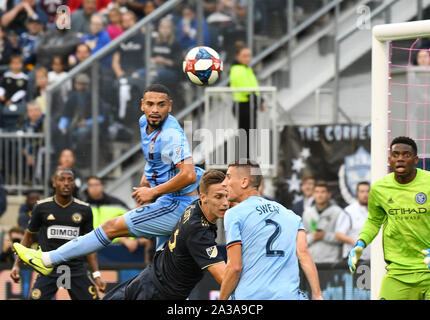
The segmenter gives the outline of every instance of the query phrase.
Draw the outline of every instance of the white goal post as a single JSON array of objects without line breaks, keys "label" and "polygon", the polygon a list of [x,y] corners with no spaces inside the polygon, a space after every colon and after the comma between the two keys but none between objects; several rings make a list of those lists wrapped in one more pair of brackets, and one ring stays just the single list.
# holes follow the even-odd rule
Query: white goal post
[{"label": "white goal post", "polygon": [[[388,45],[390,41],[423,38],[430,37],[430,20],[424,20],[411,22],[377,25],[372,30],[372,95],[371,128],[372,132],[371,137],[371,177],[372,183],[386,175],[388,172],[388,131],[389,75],[389,50]],[[382,278],[385,273],[385,263],[383,258],[382,241],[381,230],[372,243],[371,258],[371,299],[378,299],[379,290]]]}]

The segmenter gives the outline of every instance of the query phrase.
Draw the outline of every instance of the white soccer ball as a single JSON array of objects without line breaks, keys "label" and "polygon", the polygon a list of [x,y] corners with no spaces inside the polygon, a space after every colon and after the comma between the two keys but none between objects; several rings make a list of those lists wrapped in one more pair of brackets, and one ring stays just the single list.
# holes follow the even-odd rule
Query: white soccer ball
[{"label": "white soccer ball", "polygon": [[214,84],[218,79],[223,69],[223,63],[220,58],[219,54],[213,49],[209,47],[205,46],[199,46],[193,48],[187,53],[184,61],[183,62],[183,70],[189,80],[193,83],[201,86]]}]

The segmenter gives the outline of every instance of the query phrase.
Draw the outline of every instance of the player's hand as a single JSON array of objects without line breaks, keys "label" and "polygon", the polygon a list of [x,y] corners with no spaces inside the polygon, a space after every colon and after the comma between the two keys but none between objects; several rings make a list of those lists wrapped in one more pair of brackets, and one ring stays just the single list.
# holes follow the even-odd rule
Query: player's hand
[{"label": "player's hand", "polygon": [[348,256],[348,266],[351,273],[354,274],[356,270],[356,265],[359,259],[363,252],[363,250],[366,246],[363,240],[358,240],[351,251],[350,252]]},{"label": "player's hand", "polygon": [[15,263],[11,271],[10,276],[12,280],[16,283],[19,283],[20,279],[21,279],[20,274],[20,267]]},{"label": "player's hand", "polygon": [[135,190],[131,195],[135,200],[138,204],[143,205],[146,203],[151,202],[156,196],[155,192],[154,192],[153,188],[143,187],[133,187],[133,190]]},{"label": "player's hand", "polygon": [[430,270],[430,249],[428,249],[420,251],[423,252],[421,253],[427,256],[424,258],[424,262]]},{"label": "player's hand", "polygon": [[100,277],[98,277],[94,279],[95,284],[98,290],[102,292],[103,293],[105,292],[106,288],[106,282]]},{"label": "player's hand", "polygon": [[313,237],[313,241],[318,241],[323,239],[325,235],[325,231],[323,230],[317,230],[315,231],[314,232]]}]

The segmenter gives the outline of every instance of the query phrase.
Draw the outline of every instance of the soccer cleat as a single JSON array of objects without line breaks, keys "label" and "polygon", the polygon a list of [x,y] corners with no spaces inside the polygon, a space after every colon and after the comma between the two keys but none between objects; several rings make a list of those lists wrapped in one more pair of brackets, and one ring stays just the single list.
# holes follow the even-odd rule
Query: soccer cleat
[{"label": "soccer cleat", "polygon": [[42,253],[42,252],[39,246],[39,250],[30,249],[18,243],[14,243],[13,246],[14,249],[22,261],[24,262],[38,272],[44,275],[48,275],[52,272],[53,268],[51,267],[45,267],[41,259]]},{"label": "soccer cleat", "polygon": [[348,258],[348,266],[351,273],[354,274],[356,270],[356,265],[359,259],[362,254],[365,247],[365,243],[361,240],[358,240],[355,245],[353,249],[350,252]]}]

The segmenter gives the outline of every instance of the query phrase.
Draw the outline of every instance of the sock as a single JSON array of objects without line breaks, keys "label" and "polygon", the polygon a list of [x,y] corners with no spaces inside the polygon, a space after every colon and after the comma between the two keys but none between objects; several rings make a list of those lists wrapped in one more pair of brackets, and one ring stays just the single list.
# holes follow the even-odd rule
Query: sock
[{"label": "sock", "polygon": [[63,262],[69,261],[75,258],[87,255],[100,250],[108,245],[112,242],[106,235],[104,231],[100,225],[99,227],[95,229],[89,233],[83,236],[78,237],[66,243],[55,250],[47,252],[47,256],[42,254],[42,260],[44,264],[47,263],[45,266],[49,267],[49,265],[55,265],[59,264]]}]

